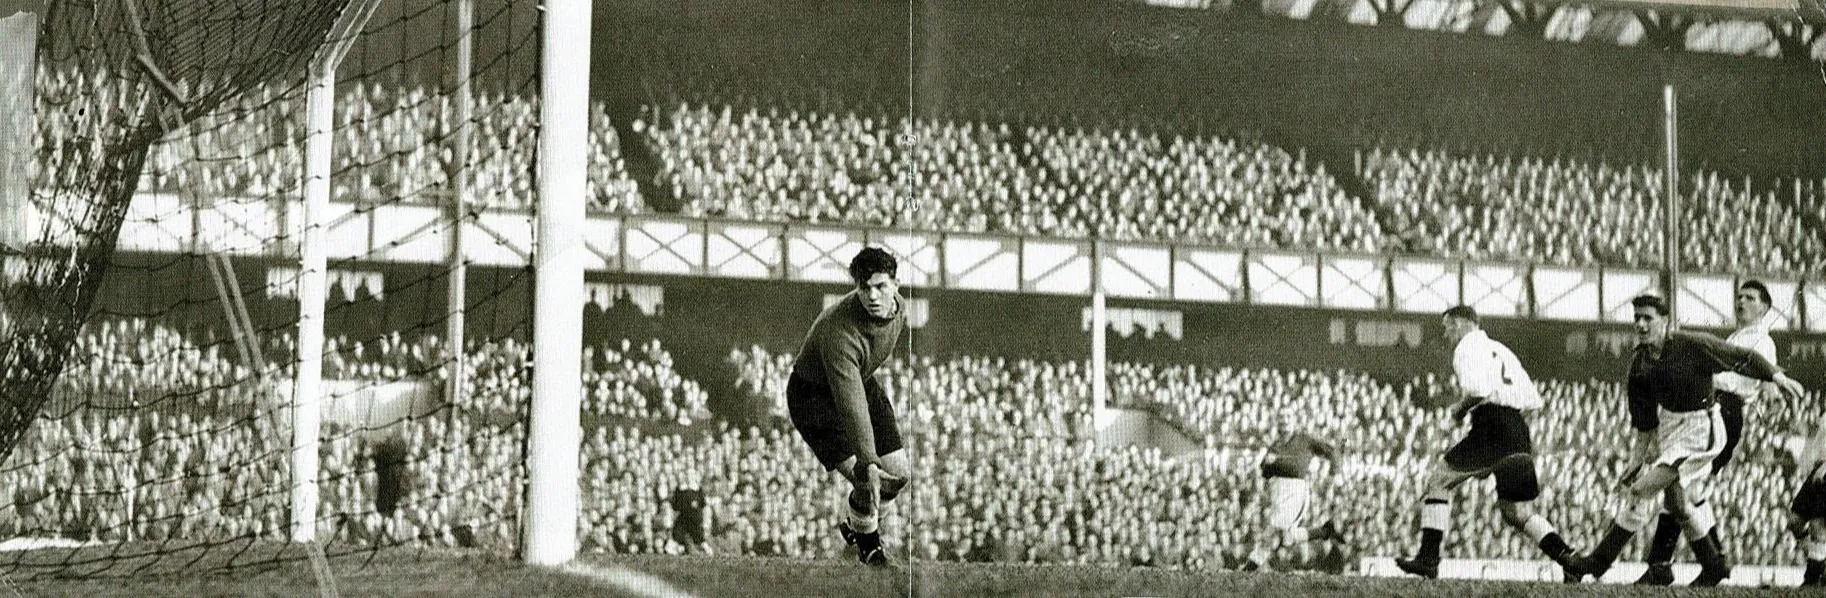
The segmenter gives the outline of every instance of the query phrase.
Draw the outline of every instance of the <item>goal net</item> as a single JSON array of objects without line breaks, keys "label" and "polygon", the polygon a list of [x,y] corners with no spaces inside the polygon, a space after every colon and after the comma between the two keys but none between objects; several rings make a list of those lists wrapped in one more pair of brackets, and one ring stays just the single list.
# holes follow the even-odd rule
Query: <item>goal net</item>
[{"label": "goal net", "polygon": [[[538,62],[536,2],[476,2],[472,13],[456,0],[383,0],[359,31],[342,31],[358,3],[290,0],[125,0],[101,3],[48,1],[38,15],[29,191],[5,207],[0,327],[0,484],[0,570],[17,577],[150,575],[234,570],[304,559],[305,552],[290,544],[290,404],[295,371],[309,65],[324,49],[353,36],[335,77],[330,211],[321,220],[329,256],[326,305],[317,543],[332,559],[397,545],[512,549],[516,534],[530,334],[530,256]],[[463,305],[448,304],[450,242],[460,216],[470,262],[492,267],[467,276]],[[447,342],[453,317],[469,331],[460,352]],[[457,57],[466,36],[475,49],[466,71]]]}]

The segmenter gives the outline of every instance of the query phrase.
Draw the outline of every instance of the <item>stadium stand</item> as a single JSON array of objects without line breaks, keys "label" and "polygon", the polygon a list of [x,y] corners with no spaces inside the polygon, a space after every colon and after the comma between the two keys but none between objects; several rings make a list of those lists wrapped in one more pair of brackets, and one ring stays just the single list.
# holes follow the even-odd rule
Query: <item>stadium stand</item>
[{"label": "stadium stand", "polygon": [[[1372,190],[1374,202],[1388,215],[1385,226],[1407,252],[1484,260],[1531,261],[1560,265],[1606,264],[1630,267],[1657,267],[1661,260],[1663,172],[1659,169],[1635,165],[1618,166],[1567,159],[1518,158],[1377,147],[1362,157],[1362,176]],[[1797,215],[1796,207],[1817,204],[1784,201],[1773,188],[1758,192],[1746,189],[1744,182],[1723,181],[1715,171],[1684,176],[1680,233],[1684,239],[1732,239],[1732,243],[1684,243],[1681,266],[1711,272],[1772,272],[1798,274],[1817,267],[1823,249],[1819,231]],[[1642,231],[1638,234],[1617,235],[1613,231]]]},{"label": "stadium stand", "polygon": [[[650,213],[654,198],[643,198],[623,158],[622,143],[644,143],[660,160],[655,191],[680,202],[680,215],[755,221],[833,223],[961,232],[989,232],[1359,253],[1395,251],[1424,255],[1579,266],[1655,267],[1659,264],[1661,173],[1646,165],[1379,146],[1361,150],[1353,177],[1362,180],[1366,196],[1353,198],[1319,160],[1257,141],[1145,131],[905,118],[704,104],[645,110],[631,126],[640,139],[620,140],[603,103],[592,106],[590,210],[624,214]],[[1802,179],[1759,181],[1696,170],[1683,177],[1682,238],[1733,240],[1727,243],[1685,244],[1681,267],[1703,272],[1808,273],[1826,261],[1820,182]],[[444,196],[452,155],[434,142],[456,126],[442,107],[452,100],[423,88],[362,83],[339,95],[335,196],[347,201],[435,204]],[[281,197],[297,192],[303,133],[298,110],[281,89],[260,88],[233,111],[203,120],[156,146],[144,174],[145,191],[191,192],[200,197]],[[531,193],[536,100],[486,92],[478,101],[497,107],[475,120],[473,198],[482,207],[525,208]],[[49,97],[82,81],[69,73],[47,72],[39,78]],[[53,122],[39,131],[41,148],[65,147],[67,133]],[[906,207],[893,191],[903,175],[919,190]],[[58,151],[46,151],[37,177],[59,171]],[[914,152],[899,145],[898,131],[910,131],[920,142]],[[291,139],[261,148],[246,147],[247,139]],[[1606,235],[1610,230],[1641,230],[1641,235]]]}]

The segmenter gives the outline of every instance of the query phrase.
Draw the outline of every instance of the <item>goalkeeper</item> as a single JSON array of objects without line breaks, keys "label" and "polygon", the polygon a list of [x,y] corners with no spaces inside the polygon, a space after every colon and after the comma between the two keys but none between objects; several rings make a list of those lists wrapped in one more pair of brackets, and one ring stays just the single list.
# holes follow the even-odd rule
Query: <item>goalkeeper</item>
[{"label": "goalkeeper", "polygon": [[888,564],[879,533],[880,507],[903,491],[910,476],[893,405],[874,375],[894,349],[906,321],[897,281],[897,261],[883,249],[871,247],[859,251],[847,268],[856,287],[818,315],[795,361],[787,388],[788,413],[794,426],[826,471],[837,471],[852,488],[839,510],[843,520],[838,529],[845,542],[858,548],[858,560],[874,567]]}]

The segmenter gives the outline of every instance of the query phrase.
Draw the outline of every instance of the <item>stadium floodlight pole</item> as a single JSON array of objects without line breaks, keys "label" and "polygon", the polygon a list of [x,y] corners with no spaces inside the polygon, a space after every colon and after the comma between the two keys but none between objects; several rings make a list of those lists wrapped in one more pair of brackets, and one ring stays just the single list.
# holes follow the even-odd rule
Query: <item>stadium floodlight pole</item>
[{"label": "stadium floodlight pole", "polygon": [[446,262],[448,274],[446,344],[450,365],[445,392],[447,414],[453,418],[457,406],[464,402],[462,382],[466,376],[467,362],[465,350],[466,294],[466,234],[468,211],[467,195],[470,191],[467,174],[470,168],[471,121],[473,117],[472,75],[474,12],[474,0],[459,0],[457,4],[457,24],[458,38],[456,64],[455,130],[451,141],[453,160],[446,178],[450,182],[449,215]]},{"label": "stadium floodlight pole", "polygon": [[1663,96],[1665,146],[1664,165],[1665,173],[1663,194],[1665,198],[1663,251],[1665,296],[1670,310],[1678,322],[1680,312],[1676,308],[1678,298],[1680,266],[1679,237],[1679,216],[1683,203],[1679,194],[1679,169],[1677,96],[1673,84],[1664,84]]},{"label": "stadium floodlight pole", "polygon": [[546,0],[542,17],[541,100],[537,177],[532,396],[526,448],[527,490],[521,556],[528,565],[553,566],[567,562],[575,555],[579,498],[579,473],[584,245],[581,226],[585,221],[591,9],[590,0]]},{"label": "stadium floodlight pole", "polygon": [[292,393],[291,510],[291,540],[298,543],[314,543],[317,525],[319,454],[322,408],[321,383],[327,279],[327,250],[324,237],[325,217],[329,208],[335,73],[338,66],[380,0],[362,0],[350,4],[333,28],[324,52],[310,62],[305,149],[304,198],[301,214],[300,247],[300,271],[296,292],[299,308],[297,343],[297,364]]}]

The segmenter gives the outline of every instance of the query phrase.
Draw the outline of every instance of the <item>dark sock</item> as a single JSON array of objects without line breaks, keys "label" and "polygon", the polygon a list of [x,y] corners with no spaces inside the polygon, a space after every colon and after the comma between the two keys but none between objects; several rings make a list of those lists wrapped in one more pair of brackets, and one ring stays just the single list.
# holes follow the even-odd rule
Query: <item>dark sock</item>
[{"label": "dark sock", "polygon": [[1419,553],[1416,558],[1421,561],[1435,562],[1440,560],[1440,552],[1443,541],[1443,530],[1423,529],[1421,547]]},{"label": "dark sock", "polygon": [[1722,546],[1717,538],[1716,529],[1698,540],[1690,542],[1696,560],[1705,568],[1716,569],[1728,567],[1728,562],[1722,552]]},{"label": "dark sock", "polygon": [[1635,533],[1613,523],[1599,543],[1593,550],[1590,556],[1593,563],[1598,565],[1600,569],[1608,569],[1622,550],[1633,537]]},{"label": "dark sock", "polygon": [[1802,585],[1814,585],[1820,582],[1823,573],[1826,573],[1826,561],[1816,560],[1807,560],[1805,567]]},{"label": "dark sock", "polygon": [[1556,532],[1548,534],[1541,539],[1539,546],[1543,552],[1557,562],[1573,552],[1570,546],[1564,542],[1563,538]]},{"label": "dark sock", "polygon": [[1663,513],[1659,515],[1644,561],[1650,564],[1665,563],[1671,562],[1680,540],[1681,528],[1679,519],[1671,514]]}]

